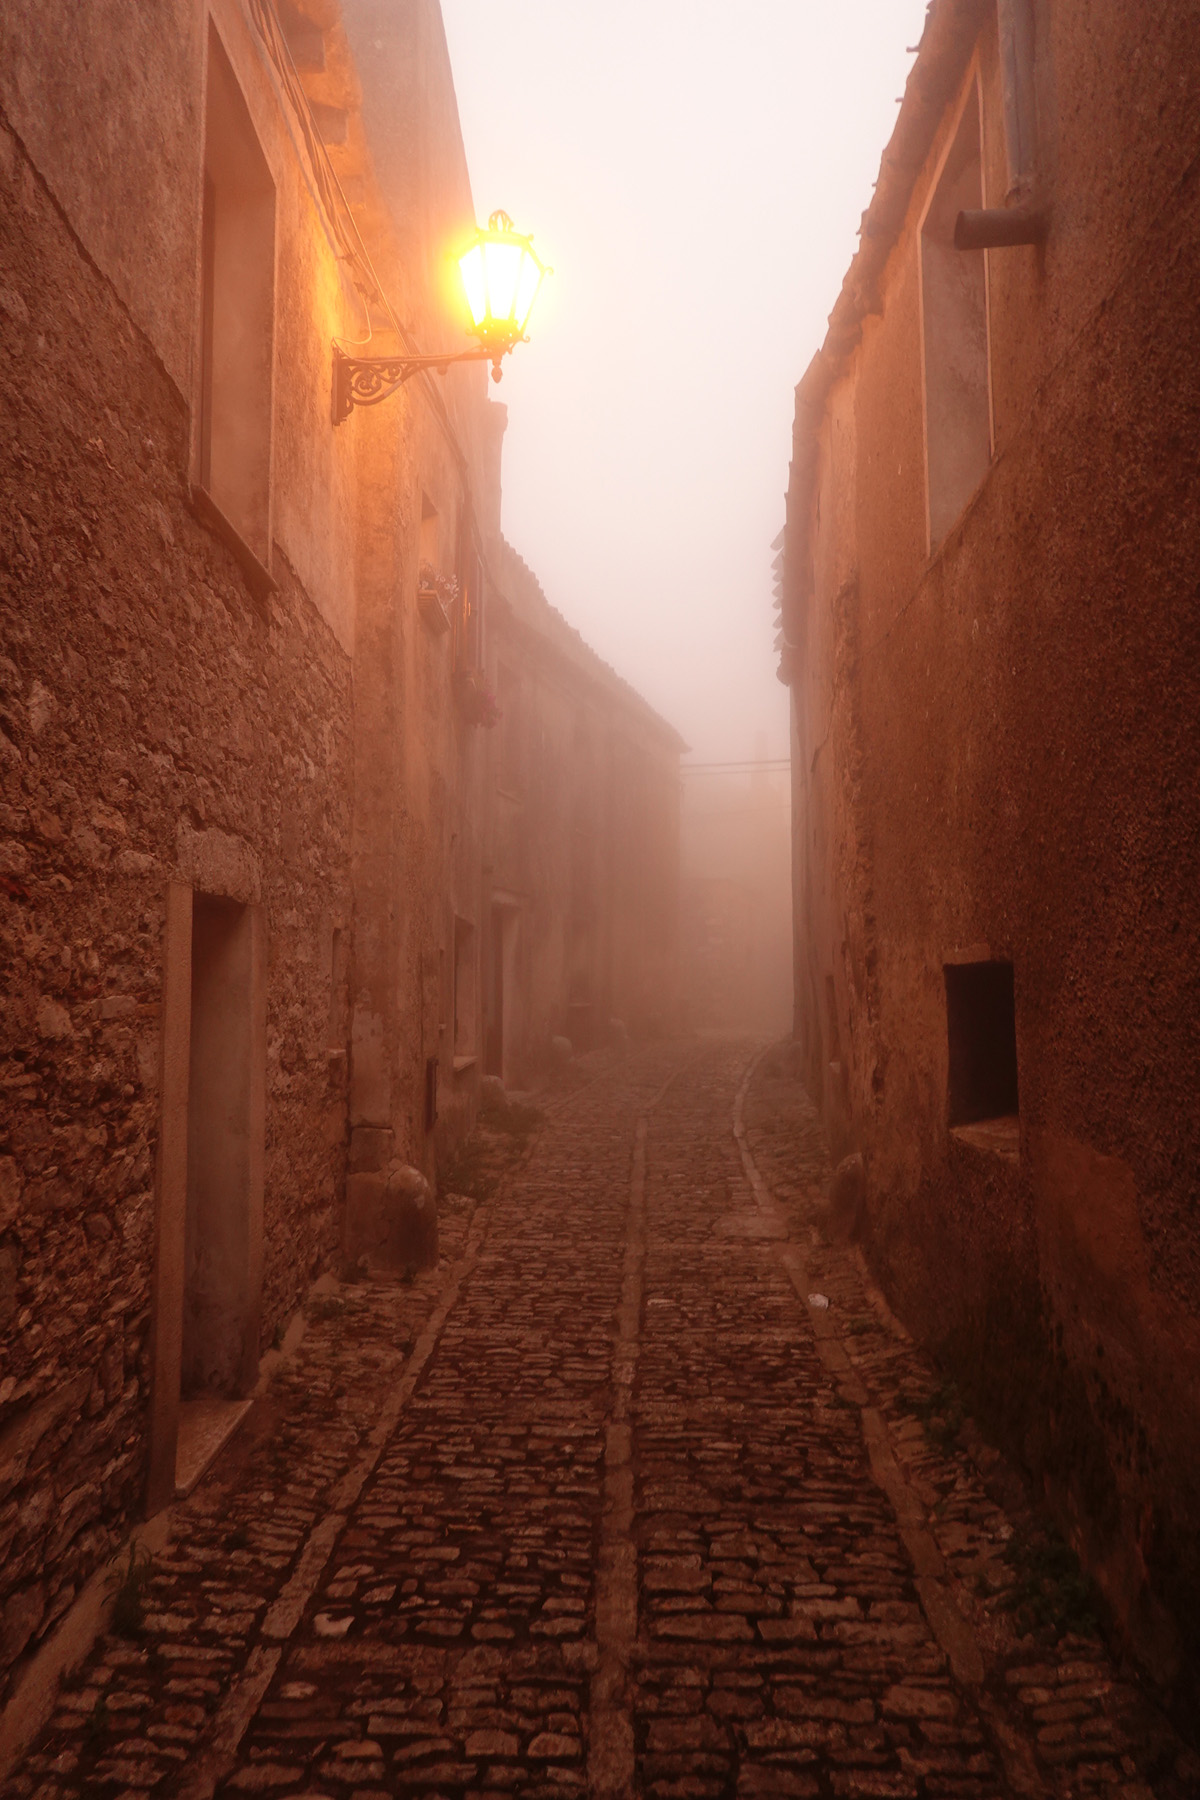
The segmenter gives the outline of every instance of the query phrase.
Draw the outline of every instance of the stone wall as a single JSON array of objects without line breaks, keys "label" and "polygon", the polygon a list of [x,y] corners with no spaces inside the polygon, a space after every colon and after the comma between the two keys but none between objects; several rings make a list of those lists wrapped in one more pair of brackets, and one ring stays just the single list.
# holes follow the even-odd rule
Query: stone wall
[{"label": "stone wall", "polygon": [[[493,551],[494,592],[488,634],[487,667],[503,716],[488,736],[487,869],[490,929],[484,964],[485,1027],[490,1071],[519,1086],[545,1061],[551,1035],[565,1035],[577,1049],[589,1049],[622,1030],[640,1037],[674,1028],[678,1005],[680,811],[679,762],[683,741],[669,724],[591,650],[547,600],[528,566],[502,541]],[[505,962],[504,1000],[497,1009],[497,961]]]},{"label": "stone wall", "polygon": [[[355,938],[350,1113],[355,1174],[376,1178],[393,1156],[420,1166],[430,1178],[473,1124],[478,1091],[479,1061],[455,1056],[454,1019],[466,1001],[456,990],[456,920],[474,931],[475,971],[484,930],[480,844],[486,735],[459,704],[460,679],[477,665],[487,627],[482,548],[500,520],[498,440],[486,366],[467,362],[440,375],[418,376],[382,407],[358,411],[340,430],[354,447],[357,464],[356,629]],[[350,120],[351,145],[361,135],[376,203],[356,216],[371,227],[371,254],[380,279],[419,347],[466,346],[463,322],[450,305],[445,252],[473,221],[471,190],[438,0],[344,0],[341,14],[361,108]],[[472,629],[452,605],[440,631],[421,610],[417,588],[423,559],[475,609]],[[436,1121],[431,1121],[426,1089],[433,1063]],[[469,1041],[479,1041],[478,979]]]},{"label": "stone wall", "polygon": [[[860,253],[821,363],[801,388],[788,534],[787,654],[794,695],[798,1034],[837,1155],[857,1147],[867,1158],[873,1252],[897,1305],[970,1389],[975,1404],[1051,1496],[1140,1654],[1184,1708],[1195,1705],[1200,1581],[1194,1526],[1200,1507],[1200,1244],[1194,1212],[1200,1039],[1197,1035],[1200,635],[1193,550],[1200,528],[1200,383],[1196,317],[1200,55],[1180,8],[1034,7],[1043,176],[1051,210],[1046,244],[987,252],[993,462],[943,542],[927,543],[918,231],[958,114],[979,74],[987,205],[1004,201],[1003,116],[993,10],[944,0],[934,12]],[[1013,965],[1019,1096],[1017,1136],[992,1145],[950,1125],[946,965],[992,960]]]},{"label": "stone wall", "polygon": [[[446,251],[472,222],[472,200],[438,0],[207,0],[132,0],[79,13],[70,0],[15,0],[0,19],[0,910],[6,953],[0,1077],[0,1678],[8,1684],[139,1509],[170,1499],[182,1385],[246,1392],[258,1359],[320,1268],[371,1252],[359,1198],[397,1156],[433,1174],[474,1122],[482,1048],[482,967],[490,887],[482,862],[489,737],[463,701],[486,656],[488,546],[499,538],[501,414],[478,362],[413,379],[384,404],[331,420],[332,343],[362,344],[365,300],[379,353],[466,346],[465,325],[446,294]],[[605,1012],[669,968],[675,789],[659,741],[667,730],[558,620],[602,726],[603,840],[590,847],[606,892],[636,864],[624,931],[607,944]],[[611,751],[657,770],[632,834],[616,835]],[[461,594],[444,631],[418,604],[423,559]],[[200,1092],[222,1118],[221,1154],[192,1156]],[[218,1360],[179,1344],[204,1308],[223,1319]],[[245,908],[218,980],[221,899]],[[254,309],[249,361],[232,362],[244,301]],[[661,873],[648,917],[635,919],[651,864]],[[246,1059],[248,1095],[232,1094],[232,1054]]]},{"label": "stone wall", "polygon": [[150,345],[76,238],[11,129],[0,129],[0,210],[11,228],[0,234],[0,916],[4,967],[0,1099],[0,1682],[62,1612],[135,1511],[143,1493],[164,903],[167,881],[222,871],[263,901],[269,962],[263,1347],[336,1247],[344,1150],[344,1057],[330,1059],[330,932],[349,923],[350,677],[348,659],[283,561],[276,594],[256,603],[229,553],[188,510],[188,410]]}]

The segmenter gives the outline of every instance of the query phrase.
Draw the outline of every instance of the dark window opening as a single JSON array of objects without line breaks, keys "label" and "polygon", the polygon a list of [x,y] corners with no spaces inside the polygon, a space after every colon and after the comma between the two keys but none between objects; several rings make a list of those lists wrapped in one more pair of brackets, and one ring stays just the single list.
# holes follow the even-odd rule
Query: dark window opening
[{"label": "dark window opening", "polygon": [[955,1126],[1014,1116],[1018,1111],[1018,1087],[1013,966],[1008,961],[945,965],[949,1058],[949,1124]]}]

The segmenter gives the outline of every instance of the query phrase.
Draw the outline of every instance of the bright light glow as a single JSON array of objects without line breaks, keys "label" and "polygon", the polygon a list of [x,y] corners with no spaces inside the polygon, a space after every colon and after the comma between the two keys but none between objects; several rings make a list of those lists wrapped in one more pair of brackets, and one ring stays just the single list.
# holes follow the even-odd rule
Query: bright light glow
[{"label": "bright light glow", "polygon": [[477,244],[461,257],[459,264],[464,288],[473,323],[477,329],[482,326],[487,315],[487,289],[482,248]]},{"label": "bright light glow", "polygon": [[487,229],[478,231],[474,243],[459,257],[459,267],[473,328],[484,343],[501,354],[521,338],[546,271],[532,249],[530,240],[513,229],[511,220],[504,213],[494,213]]},{"label": "bright light glow", "polygon": [[[772,542],[782,523],[797,381],[823,340],[897,112],[927,0],[746,0],[735,8],[719,0],[520,0],[519,6],[441,0],[474,192],[500,197],[558,275],[544,283],[528,327],[537,352],[513,357],[503,380],[510,415],[504,442],[504,531],[587,642],[683,732],[700,759],[751,755],[758,730],[768,731],[768,754],[788,754],[790,693],[776,680],[771,638]],[[453,259],[449,266],[463,327],[470,322]]]},{"label": "bright light glow", "polygon": [[518,328],[523,332],[540,288],[545,271],[531,256],[525,256],[522,260],[520,278],[517,290],[515,313]]},{"label": "bright light glow", "polygon": [[510,243],[488,243],[483,251],[487,275],[489,311],[493,321],[514,321],[514,310],[523,254],[521,247]]}]

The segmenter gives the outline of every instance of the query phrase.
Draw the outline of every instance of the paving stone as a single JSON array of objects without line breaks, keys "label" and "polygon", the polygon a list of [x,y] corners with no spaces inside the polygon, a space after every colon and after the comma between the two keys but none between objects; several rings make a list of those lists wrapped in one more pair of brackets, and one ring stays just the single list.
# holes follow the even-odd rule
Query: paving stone
[{"label": "paving stone", "polygon": [[[753,1221],[760,1200],[732,1133],[735,1102],[753,1047],[727,1042],[654,1048],[604,1061],[556,1106],[483,1211],[449,1216],[440,1267],[413,1282],[342,1287],[318,1305],[298,1357],[279,1371],[267,1406],[177,1514],[173,1540],[152,1569],[142,1641],[101,1640],[2,1798],[172,1794],[185,1774],[210,1767],[220,1793],[310,1800],[409,1794],[425,1800],[557,1800],[583,1794],[610,1691],[633,1756],[628,1791],[653,1797],[876,1796],[991,1800],[1017,1793],[1185,1800],[1187,1778],[1168,1774],[1170,1734],[1087,1635],[1023,1644],[1003,1613],[1012,1527],[961,1439],[933,1442],[918,1411],[939,1385],[935,1371],[877,1310],[854,1257],[813,1237],[828,1165],[812,1108],[772,1120],[760,1073],[747,1090],[743,1130],[780,1228],[724,1232],[730,1218]],[[959,1681],[926,1611],[910,1547],[914,1505],[946,1570],[942,1589],[986,1649],[985,1684]],[[335,1506],[340,1520],[300,1592],[289,1635],[259,1640],[262,1626]],[[411,1393],[383,1438],[371,1438],[442,1295],[453,1298]],[[863,1405],[875,1409],[907,1495],[904,1521],[874,1476],[864,1434]],[[279,1660],[243,1709],[239,1698],[267,1644]],[[607,1569],[615,1558],[626,1584],[608,1611]],[[1013,1779],[1013,1741],[1041,1790]],[[626,1494],[628,1529],[614,1530],[611,1494]],[[236,1717],[235,1756],[210,1747]],[[454,1290],[447,1285],[468,1240],[476,1247]],[[803,1297],[812,1290],[832,1303],[817,1315]],[[785,1258],[804,1258],[801,1294]]]}]

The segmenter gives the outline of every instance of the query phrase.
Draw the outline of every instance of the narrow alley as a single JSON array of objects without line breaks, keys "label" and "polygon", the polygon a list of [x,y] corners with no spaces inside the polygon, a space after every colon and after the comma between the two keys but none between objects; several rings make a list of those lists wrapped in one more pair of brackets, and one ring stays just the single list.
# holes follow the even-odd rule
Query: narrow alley
[{"label": "narrow alley", "polygon": [[438,1267],[411,1280],[323,1282],[259,1386],[248,1422],[191,1497],[160,1517],[117,1592],[108,1629],[61,1693],[49,1727],[0,1790],[6,1800],[80,1795],[356,1795],[949,1796],[1184,1795],[1198,1791],[1188,1755],[1109,1662],[1074,1585],[1046,1576],[1047,1558],[1013,1553],[1037,1535],[1016,1481],[889,1314],[854,1251],[828,1243],[818,1224],[828,1173],[819,1127],[781,1049],[711,1039],[581,1059],[572,1089],[518,1120],[491,1197],[445,1199]]}]

